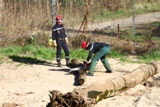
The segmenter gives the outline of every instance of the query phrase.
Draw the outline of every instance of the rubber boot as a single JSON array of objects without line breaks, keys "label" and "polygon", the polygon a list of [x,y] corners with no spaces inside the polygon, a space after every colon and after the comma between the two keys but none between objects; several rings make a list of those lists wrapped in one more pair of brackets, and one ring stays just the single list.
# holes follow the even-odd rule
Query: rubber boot
[{"label": "rubber boot", "polygon": [[66,66],[70,65],[69,64],[69,60],[66,60]]},{"label": "rubber boot", "polygon": [[112,73],[112,70],[107,70],[106,73]]},{"label": "rubber boot", "polygon": [[62,65],[60,61],[58,63],[58,67],[61,67]]},{"label": "rubber boot", "polygon": [[69,66],[69,58],[66,58],[66,66]]}]

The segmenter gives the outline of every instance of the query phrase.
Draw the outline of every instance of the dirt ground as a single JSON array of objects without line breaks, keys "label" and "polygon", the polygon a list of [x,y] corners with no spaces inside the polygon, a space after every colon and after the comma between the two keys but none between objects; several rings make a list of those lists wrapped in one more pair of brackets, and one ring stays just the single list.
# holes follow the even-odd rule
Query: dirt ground
[{"label": "dirt ground", "polygon": [[[46,106],[49,102],[49,91],[56,90],[57,90],[63,93],[71,92],[72,91],[76,88],[84,87],[89,85],[97,81],[99,81],[103,82],[103,81],[129,73],[141,66],[143,64],[137,64],[125,63],[121,62],[117,59],[108,59],[111,66],[113,70],[113,73],[109,74],[103,72],[105,70],[101,62],[100,61],[97,63],[95,75],[94,77],[87,76],[87,80],[84,85],[80,86],[75,86],[74,83],[74,75],[67,73],[71,69],[64,65],[60,68],[61,67],[57,67],[57,63],[54,61],[51,63],[38,63],[40,64],[33,63],[28,64],[17,62],[4,63],[0,65],[0,93],[0,107],[46,107]],[[159,107],[160,105],[160,89],[159,91],[160,87],[159,81],[160,75],[156,74],[158,75],[155,76],[156,80],[150,79],[153,84],[153,86],[151,87],[140,84],[133,88],[116,96],[109,98],[103,100],[94,106],[97,107],[114,107],[112,106],[119,107]],[[62,64],[65,64],[65,60],[62,60]],[[102,72],[98,72],[98,71],[102,71]]]}]

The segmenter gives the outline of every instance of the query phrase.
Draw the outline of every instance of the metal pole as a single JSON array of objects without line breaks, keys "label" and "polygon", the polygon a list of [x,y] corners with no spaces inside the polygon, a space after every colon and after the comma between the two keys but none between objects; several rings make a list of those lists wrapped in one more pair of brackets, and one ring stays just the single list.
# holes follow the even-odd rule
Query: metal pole
[{"label": "metal pole", "polygon": [[133,24],[132,22],[133,28],[133,32],[134,40],[132,41],[134,41],[133,54],[135,53],[135,38],[136,40],[135,35],[135,22],[134,9],[134,0],[132,0],[132,8],[133,20]]},{"label": "metal pole", "polygon": [[56,0],[52,0],[52,21],[53,25],[54,25],[56,21],[55,20],[57,14],[56,13]]}]

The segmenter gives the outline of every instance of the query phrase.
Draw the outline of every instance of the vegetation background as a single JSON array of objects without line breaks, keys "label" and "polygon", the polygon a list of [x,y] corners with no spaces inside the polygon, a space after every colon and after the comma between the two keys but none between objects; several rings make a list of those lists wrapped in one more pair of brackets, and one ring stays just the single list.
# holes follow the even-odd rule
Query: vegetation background
[{"label": "vegetation background", "polygon": [[[136,39],[135,39],[131,28],[124,31],[120,31],[120,35],[119,40],[117,45],[117,30],[113,29],[112,30],[104,29],[90,31],[84,35],[84,33],[82,32],[78,34],[78,29],[75,28],[80,25],[81,25],[87,13],[88,15],[88,19],[86,23],[94,24],[95,23],[104,22],[110,20],[132,16],[133,12],[133,0],[57,0],[56,11],[57,15],[62,15],[65,25],[67,33],[69,37],[69,45],[70,49],[77,49],[73,52],[71,51],[71,55],[74,57],[83,58],[87,55],[82,55],[82,53],[87,54],[83,50],[79,50],[79,45],[83,40],[94,41],[108,42],[113,41],[111,44],[112,46],[112,51],[110,55],[113,57],[118,57],[123,54],[128,55],[132,54],[141,55],[140,58],[147,58],[152,57],[149,59],[156,60],[152,58],[159,55],[159,31],[154,31],[160,26],[159,22],[150,24],[146,30],[146,25],[142,25],[136,32]],[[51,36],[51,31],[53,24],[53,18],[52,13],[53,11],[52,0],[11,0],[1,0],[0,3],[1,8],[0,20],[0,47],[1,59],[5,60],[6,56],[18,56],[49,59],[53,59],[55,56],[55,50],[48,46],[48,40]],[[160,0],[134,0],[134,9],[135,15],[152,12],[160,11]],[[134,42],[140,46],[133,53],[133,42]],[[110,33],[110,35],[106,35],[104,37],[105,32]],[[103,39],[107,37],[109,39]],[[75,37],[77,38],[75,41]]]}]

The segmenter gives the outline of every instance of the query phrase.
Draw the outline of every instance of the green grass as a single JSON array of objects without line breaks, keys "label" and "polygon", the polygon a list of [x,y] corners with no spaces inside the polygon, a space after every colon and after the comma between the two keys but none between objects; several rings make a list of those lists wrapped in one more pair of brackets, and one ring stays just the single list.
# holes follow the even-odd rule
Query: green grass
[{"label": "green grass", "polygon": [[[12,46],[4,48],[0,48],[0,55],[1,53],[0,59],[0,63],[2,63],[6,61],[6,59],[8,59],[14,56],[14,58],[21,59],[25,58],[30,59],[39,60],[48,61],[55,60],[56,56],[56,50],[52,48],[43,46],[36,47],[33,45],[27,45],[23,47],[17,46]],[[145,56],[137,56],[137,60],[132,60],[127,56],[129,55],[121,54],[113,50],[109,53],[107,58],[116,58],[123,62],[141,63],[148,63],[153,61],[160,60],[160,50],[154,51]],[[70,55],[71,59],[74,58],[81,60],[86,60],[86,59],[88,55],[88,51],[80,49],[75,49],[77,50],[70,50]],[[65,58],[65,55],[62,49],[62,58]],[[7,57],[9,58],[6,58]]]},{"label": "green grass", "polygon": [[[17,56],[20,58],[24,57],[27,58],[34,58],[44,60],[54,60],[56,57],[56,49],[54,49],[50,47],[40,46],[36,47],[33,45],[27,45],[23,47],[19,46],[12,46],[1,48],[0,49],[0,55],[1,53],[0,59],[1,63],[3,59],[4,61],[4,57]],[[70,54],[71,58],[85,59],[87,57],[88,53],[89,52],[81,49],[76,49],[78,50],[70,50]],[[63,50],[62,51],[61,57],[64,58],[65,58],[65,54]]]},{"label": "green grass", "polygon": [[156,50],[158,51],[153,51],[148,54],[149,55],[143,56],[138,56],[138,58],[143,64],[143,62],[147,63],[155,61],[160,60],[160,50]]}]

